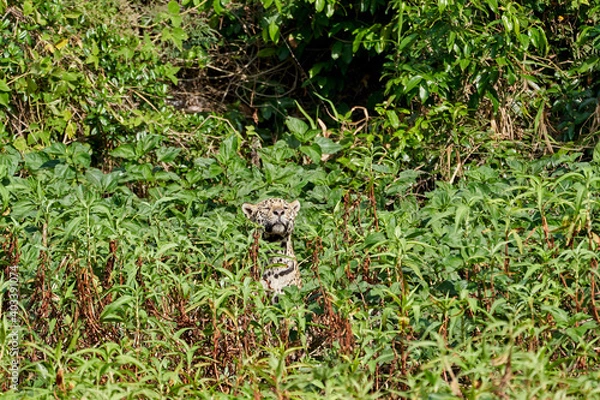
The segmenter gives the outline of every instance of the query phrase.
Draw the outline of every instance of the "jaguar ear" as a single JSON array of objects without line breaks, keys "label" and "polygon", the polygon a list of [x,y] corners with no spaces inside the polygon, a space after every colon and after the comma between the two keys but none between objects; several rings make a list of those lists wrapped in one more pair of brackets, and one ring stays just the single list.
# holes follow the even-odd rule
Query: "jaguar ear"
[{"label": "jaguar ear", "polygon": [[289,204],[292,210],[297,214],[299,212],[300,208],[300,202],[297,200],[296,200]]},{"label": "jaguar ear", "polygon": [[256,212],[257,208],[257,206],[253,204],[249,203],[244,203],[242,206],[242,210],[248,219],[252,220]]}]

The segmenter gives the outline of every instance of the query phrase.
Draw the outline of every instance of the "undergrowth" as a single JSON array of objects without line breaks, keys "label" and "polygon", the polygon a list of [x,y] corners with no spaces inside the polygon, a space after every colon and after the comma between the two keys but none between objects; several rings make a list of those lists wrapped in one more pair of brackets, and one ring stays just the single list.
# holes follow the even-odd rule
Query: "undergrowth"
[{"label": "undergrowth", "polygon": [[[191,148],[148,169],[143,180],[139,175],[140,160],[106,174],[89,165],[90,149],[79,144],[57,145],[24,156],[7,146],[1,158],[3,292],[8,288],[9,267],[19,266],[21,339],[21,393],[38,397],[150,398],[229,395],[238,397],[309,398],[425,397],[434,393],[441,398],[545,398],[599,396],[598,235],[598,163],[580,161],[580,155],[565,152],[531,161],[508,152],[484,165],[465,165],[465,177],[455,184],[441,183],[426,193],[417,189],[424,176],[418,170],[399,170],[383,149],[375,149],[351,170],[336,162],[310,161],[290,138],[259,150],[262,167],[252,165],[238,136],[230,135],[213,155],[193,158]],[[278,195],[303,203],[294,237],[304,282],[303,289],[290,288],[274,306],[254,278],[267,257],[255,248],[251,227],[238,209],[242,201]],[[1,329],[3,390],[9,389],[8,320],[4,316]],[[185,159],[203,168],[185,168]]]},{"label": "undergrowth", "polygon": [[[462,4],[396,2],[382,14],[383,3],[374,1],[354,15],[384,18],[372,27],[337,21],[346,11],[333,1],[258,2],[252,5],[201,1],[137,2],[0,1],[0,147],[0,386],[4,398],[227,398],[326,399],[411,398],[527,399],[600,398],[599,221],[600,147],[596,145],[600,111],[593,74],[597,69],[598,7],[579,0],[560,9],[488,0],[476,10]],[[303,281],[303,288],[290,287],[274,305],[257,281],[267,261],[267,249],[240,210],[241,204],[272,196],[299,200],[302,206],[293,236]],[[388,25],[397,38],[384,68],[394,80],[369,92],[377,105],[343,104],[320,95],[314,86],[335,84],[341,76],[322,75],[352,61],[359,48],[388,43]],[[282,36],[297,5],[318,25],[337,27],[320,45],[327,56],[308,80],[291,50],[308,25]],[[442,37],[429,34],[437,30],[454,38],[442,61],[426,56],[431,48],[419,35],[447,47]],[[509,47],[501,47],[508,57],[494,57],[487,47],[502,41],[543,58],[513,57]],[[284,87],[300,88],[319,105],[312,109]],[[581,143],[559,143],[560,131]],[[466,104],[472,94],[482,100],[477,107]],[[206,104],[187,104],[201,93]],[[305,42],[295,54],[310,54]],[[434,63],[413,68],[417,59]],[[464,96],[451,103],[444,96]]]}]

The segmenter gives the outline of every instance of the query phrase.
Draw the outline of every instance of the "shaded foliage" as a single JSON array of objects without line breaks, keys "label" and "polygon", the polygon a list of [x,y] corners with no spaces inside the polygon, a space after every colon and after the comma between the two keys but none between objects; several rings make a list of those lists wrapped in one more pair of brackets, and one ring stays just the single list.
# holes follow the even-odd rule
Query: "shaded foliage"
[{"label": "shaded foliage", "polygon": [[[264,1],[250,7],[243,2],[233,3],[226,9],[214,9],[220,24],[225,23],[224,38],[235,47],[240,40],[249,41],[243,49],[254,48],[256,56],[273,60],[293,61],[303,78],[303,86],[336,101],[347,101],[349,108],[355,105],[368,106],[372,111],[379,103],[392,131],[412,145],[439,140],[435,134],[458,122],[478,126],[488,126],[490,118],[496,121],[491,127],[496,133],[510,139],[532,135],[572,140],[598,131],[597,108],[600,87],[594,77],[598,72],[598,23],[600,8],[585,1],[557,6],[551,1],[524,2],[500,1],[445,1],[405,2],[357,1],[341,4],[333,0],[311,1],[298,0],[293,2]],[[433,127],[420,123],[421,137],[417,137],[406,128],[419,124],[421,117]],[[266,78],[276,82],[279,76],[275,72]],[[262,29],[262,37],[255,34],[256,29]],[[367,93],[357,99],[358,90]]]}]

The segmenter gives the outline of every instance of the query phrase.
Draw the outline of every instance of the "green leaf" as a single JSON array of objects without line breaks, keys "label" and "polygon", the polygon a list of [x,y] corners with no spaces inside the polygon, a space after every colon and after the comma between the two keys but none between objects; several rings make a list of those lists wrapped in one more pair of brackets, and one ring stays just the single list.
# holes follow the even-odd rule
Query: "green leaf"
[{"label": "green leaf", "polygon": [[167,7],[170,14],[178,15],[180,12],[180,7],[178,3],[175,1],[173,0],[169,2]]},{"label": "green leaf", "polygon": [[102,183],[102,179],[104,174],[100,170],[96,169],[90,169],[85,172],[85,176],[88,181],[89,182],[97,188],[101,190],[103,186]]},{"label": "green leaf", "polygon": [[337,41],[332,47],[331,54],[331,59],[336,60],[341,57],[344,50],[344,45],[341,41]]},{"label": "green leaf", "polygon": [[237,152],[239,148],[239,142],[236,134],[233,134],[224,139],[219,148],[218,158],[222,163],[226,164],[230,160],[237,156]]},{"label": "green leaf", "polygon": [[319,145],[321,149],[323,154],[334,154],[340,151],[343,147],[343,146],[338,143],[333,142],[331,139],[320,136],[315,138],[315,142]]},{"label": "green leaf", "polygon": [[367,236],[364,243],[365,247],[371,247],[371,246],[384,244],[386,241],[386,237],[384,233],[380,232],[374,232],[376,233],[372,233]]},{"label": "green leaf", "polygon": [[174,161],[182,149],[181,148],[169,147],[164,148],[160,147],[162,148],[157,149],[156,154],[159,162],[166,162],[168,163]]},{"label": "green leaf", "polygon": [[131,306],[132,304],[136,304],[137,299],[129,295],[125,295],[120,297],[116,300],[109,304],[105,306],[100,316],[100,321],[104,323],[113,322],[126,322],[126,317],[127,311]]},{"label": "green leaf", "polygon": [[418,38],[418,35],[416,34],[412,34],[404,38],[398,46],[398,51],[400,51],[411,44],[414,41]]},{"label": "green leaf", "polygon": [[420,83],[423,79],[424,78],[420,75],[416,75],[409,79],[409,80],[405,86],[404,89],[404,93],[410,93],[410,91]]},{"label": "green leaf", "polygon": [[24,1],[22,6],[23,14],[26,16],[30,15],[34,10],[34,8],[32,2],[28,0]]},{"label": "green leaf", "polygon": [[149,135],[145,135],[137,141],[136,152],[137,155],[143,155],[147,154],[151,151],[158,147],[162,139],[160,136],[153,134]]},{"label": "green leaf", "polygon": [[80,236],[80,232],[85,226],[85,219],[81,216],[76,216],[69,220],[64,226],[64,235],[67,237],[76,237]]},{"label": "green leaf", "polygon": [[44,153],[56,156],[65,157],[67,154],[67,149],[66,145],[60,142],[55,142],[48,147],[43,150]]},{"label": "green leaf", "polygon": [[302,136],[309,128],[309,127],[305,122],[300,119],[288,116],[285,121],[285,123],[290,132],[296,136],[299,141]]},{"label": "green leaf", "polygon": [[150,181],[154,181],[154,178],[152,170],[153,170],[152,166],[148,163],[143,163],[145,164],[137,165],[133,165],[130,167],[130,171],[133,176],[135,176],[136,179],[140,179]]},{"label": "green leaf", "polygon": [[133,160],[137,158],[135,148],[132,144],[123,144],[110,152],[111,156],[116,157],[123,158],[129,160]]},{"label": "green leaf", "polygon": [[184,29],[183,29],[179,27],[174,27],[171,32],[171,38],[173,42],[180,51],[183,47],[183,41],[187,40],[188,36]]},{"label": "green leaf", "polygon": [[459,60],[459,66],[461,69],[461,71],[465,71],[469,66],[471,64],[471,60],[469,59],[463,59]]},{"label": "green leaf", "polygon": [[25,152],[29,147],[25,138],[23,137],[17,137],[12,143],[12,144],[14,147],[16,149],[22,152]]},{"label": "green leaf", "polygon": [[25,163],[25,167],[34,171],[39,169],[50,159],[47,155],[41,152],[33,152],[25,154],[24,159]]},{"label": "green leaf", "polygon": [[523,49],[527,50],[527,49],[529,46],[531,40],[529,36],[524,34],[520,34],[518,35],[517,35]]},{"label": "green leaf", "polygon": [[448,0],[438,0],[438,11],[440,14],[444,11],[448,4]]},{"label": "green leaf", "polygon": [[280,27],[279,26],[275,21],[271,21],[268,28],[269,36],[269,38],[275,43],[277,43],[279,38]]},{"label": "green leaf", "polygon": [[316,0],[315,5],[315,7],[316,11],[320,13],[321,12],[324,10],[326,2],[324,1],[326,0]]},{"label": "green leaf", "polygon": [[73,155],[73,162],[74,164],[85,168],[85,167],[89,167],[91,163],[91,155],[86,152],[77,152],[77,153]]},{"label": "green leaf", "polygon": [[464,204],[458,204],[456,207],[455,216],[454,233],[458,232],[460,226],[468,220],[470,212],[470,210],[468,206]]},{"label": "green leaf", "polygon": [[514,27],[513,22],[505,13],[504,15],[502,15],[501,19],[506,30],[506,31],[510,32],[512,31]]},{"label": "green leaf", "polygon": [[390,124],[393,128],[398,128],[400,125],[400,121],[396,112],[392,110],[386,110],[386,117],[387,117]]},{"label": "green leaf", "polygon": [[0,105],[4,106],[8,106],[10,102],[10,97],[9,93],[11,90],[7,83],[5,79],[1,79],[3,80],[0,80]]},{"label": "green leaf", "polygon": [[216,14],[221,14],[224,12],[224,8],[221,2],[221,0],[213,0],[213,10],[214,10]]},{"label": "green leaf", "polygon": [[89,167],[91,162],[90,149],[89,145],[85,144],[86,145],[76,142],[72,144],[67,148],[67,153],[70,157],[74,165],[85,167]]},{"label": "green leaf", "polygon": [[0,93],[0,105],[7,107],[8,107],[10,102],[10,98],[9,93]]},{"label": "green leaf", "polygon": [[486,2],[488,6],[494,13],[498,13],[498,4],[497,0],[486,0]]},{"label": "green leaf", "polygon": [[600,164],[600,142],[599,142],[595,145],[593,153],[593,159],[596,163]]},{"label": "green leaf", "polygon": [[55,176],[59,176],[63,179],[68,180],[74,179],[76,175],[75,172],[74,168],[70,165],[66,163],[60,163],[55,166],[54,171]]},{"label": "green leaf", "polygon": [[66,126],[65,129],[65,134],[69,139],[73,139],[76,135],[77,131],[77,128],[75,124],[71,121],[69,121]]},{"label": "green leaf", "polygon": [[317,164],[320,162],[322,153],[321,147],[317,144],[315,143],[310,146],[300,146],[299,150],[306,155],[311,159],[313,163]]},{"label": "green leaf", "polygon": [[429,97],[429,91],[427,86],[425,85],[421,85],[419,88],[419,97],[422,102],[425,102]]},{"label": "green leaf", "polygon": [[209,179],[215,178],[220,175],[225,171],[223,169],[219,164],[215,163],[211,164],[206,172],[205,177]]}]

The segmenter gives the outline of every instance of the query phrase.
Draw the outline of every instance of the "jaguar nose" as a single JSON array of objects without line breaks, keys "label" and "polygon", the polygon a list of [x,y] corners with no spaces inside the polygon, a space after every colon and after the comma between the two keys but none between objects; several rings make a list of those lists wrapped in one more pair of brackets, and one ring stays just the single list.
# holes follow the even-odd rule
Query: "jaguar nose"
[{"label": "jaguar nose", "polygon": [[273,209],[273,214],[278,217],[280,217],[284,215],[284,210],[282,209],[275,209],[274,211]]}]

